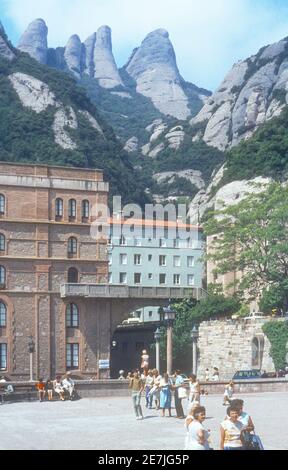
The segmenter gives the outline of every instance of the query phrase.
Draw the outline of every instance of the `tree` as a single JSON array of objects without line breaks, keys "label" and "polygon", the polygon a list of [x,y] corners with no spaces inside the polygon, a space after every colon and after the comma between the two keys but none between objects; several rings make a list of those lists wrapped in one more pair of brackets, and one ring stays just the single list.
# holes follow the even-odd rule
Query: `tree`
[{"label": "tree", "polygon": [[271,183],[262,190],[256,184],[254,193],[249,195],[236,205],[232,205],[214,213],[214,217],[209,219],[204,226],[205,235],[214,235],[210,250],[207,258],[212,260],[216,265],[215,271],[220,274],[225,274],[233,271],[242,273],[237,286],[238,292],[243,295],[248,293],[251,300],[256,298],[265,292],[276,288],[281,290],[283,294],[283,307],[286,311],[288,307],[288,246],[287,242],[288,236],[288,187],[277,183]]},{"label": "tree", "polygon": [[[173,366],[187,372],[191,372],[192,343],[191,340],[191,331],[194,324],[199,324],[203,321],[213,320],[225,317],[231,317],[231,315],[239,310],[240,305],[237,299],[231,297],[225,298],[223,294],[220,295],[212,292],[207,298],[197,302],[193,299],[186,299],[173,305],[177,313],[173,328]],[[166,357],[166,329],[161,328],[162,336],[160,345],[162,357]]]}]

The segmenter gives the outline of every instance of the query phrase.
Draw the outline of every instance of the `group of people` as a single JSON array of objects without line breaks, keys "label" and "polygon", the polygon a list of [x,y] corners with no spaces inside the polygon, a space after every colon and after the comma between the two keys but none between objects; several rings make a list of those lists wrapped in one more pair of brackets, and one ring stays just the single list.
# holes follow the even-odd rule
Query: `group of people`
[{"label": "group of people", "polygon": [[61,376],[57,376],[54,380],[50,379],[45,382],[41,377],[37,383],[36,382],[36,387],[38,391],[39,401],[43,402],[47,393],[48,401],[53,401],[53,393],[56,393],[59,397],[61,401],[65,401],[65,395],[66,391],[69,397],[72,401],[75,394],[75,383],[71,378],[70,374],[66,374],[62,380]]},{"label": "group of people", "polygon": [[[129,375],[129,387],[132,392],[132,397],[136,418],[137,419],[144,419],[140,402],[142,392],[145,392],[146,408],[152,409],[154,399],[155,402],[156,410],[161,410],[162,417],[165,417],[167,409],[168,417],[172,416],[171,412],[172,404],[172,392],[174,391],[175,408],[178,419],[184,419],[185,416],[182,404],[182,399],[187,397],[187,392],[184,386],[184,379],[177,369],[171,379],[167,373],[164,373],[162,377],[157,369],[149,370],[144,369],[142,375],[139,370],[135,370],[134,373]],[[195,402],[195,401],[200,403],[200,385],[195,375],[191,375],[189,378],[189,403]]]},{"label": "group of people", "polygon": [[[132,392],[132,399],[136,417],[137,420],[143,420],[143,415],[141,404],[141,394],[145,391],[146,408],[152,409],[154,399],[157,410],[161,410],[161,416],[165,417],[166,409],[168,412],[168,418],[172,416],[171,412],[172,404],[172,392],[174,392],[174,397],[176,414],[176,418],[181,419],[185,419],[186,436],[185,441],[185,450],[213,450],[210,440],[210,430],[205,429],[204,424],[206,417],[206,408],[200,404],[202,392],[199,381],[196,376],[192,374],[188,379],[188,388],[186,385],[184,379],[179,370],[175,371],[174,375],[170,378],[167,372],[161,376],[157,369],[150,370],[144,369],[142,373],[138,370],[129,375],[129,387]],[[250,415],[243,411],[244,401],[239,399],[233,399],[234,388],[234,384],[231,380],[225,387],[223,401],[223,405],[228,405],[225,418],[220,425],[220,450],[245,450],[249,447],[251,439],[251,434],[254,430],[254,425]],[[188,398],[188,407],[185,418],[182,402],[183,398]]]},{"label": "group of people", "polygon": [[[255,428],[251,416],[247,413],[243,411],[244,401],[240,399],[236,399],[231,401],[230,405],[227,409],[225,418],[220,425],[220,449],[225,451],[246,450],[251,448],[251,434]],[[206,408],[197,404],[193,405],[185,421],[186,431],[185,450],[212,450],[210,439],[210,430],[206,430],[203,424],[206,418]]]}]

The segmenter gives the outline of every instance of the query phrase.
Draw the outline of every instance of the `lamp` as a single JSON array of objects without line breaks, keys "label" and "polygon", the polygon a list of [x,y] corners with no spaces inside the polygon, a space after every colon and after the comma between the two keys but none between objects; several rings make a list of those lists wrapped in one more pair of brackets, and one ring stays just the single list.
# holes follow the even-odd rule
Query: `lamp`
[{"label": "lamp", "polygon": [[194,325],[191,331],[191,337],[192,341],[197,341],[199,337],[199,330],[198,326]]}]

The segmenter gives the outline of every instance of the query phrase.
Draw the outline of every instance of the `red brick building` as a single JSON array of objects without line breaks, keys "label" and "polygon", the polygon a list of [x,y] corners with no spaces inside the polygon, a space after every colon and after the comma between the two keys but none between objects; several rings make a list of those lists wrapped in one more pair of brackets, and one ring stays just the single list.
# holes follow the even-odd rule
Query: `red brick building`
[{"label": "red brick building", "polygon": [[90,227],[93,220],[91,208],[96,204],[107,204],[108,192],[108,184],[103,181],[103,171],[33,165],[24,165],[0,163],[0,375],[5,375],[14,380],[29,379],[29,356],[28,343],[30,335],[34,339],[36,348],[33,359],[33,370],[34,378],[41,376],[47,379],[72,368],[84,377],[98,374],[100,325],[99,316],[92,311],[87,312],[85,301],[80,298],[75,301],[60,298],[60,285],[67,283],[99,284],[108,282],[108,267],[106,249],[106,240],[93,240],[90,235]]}]

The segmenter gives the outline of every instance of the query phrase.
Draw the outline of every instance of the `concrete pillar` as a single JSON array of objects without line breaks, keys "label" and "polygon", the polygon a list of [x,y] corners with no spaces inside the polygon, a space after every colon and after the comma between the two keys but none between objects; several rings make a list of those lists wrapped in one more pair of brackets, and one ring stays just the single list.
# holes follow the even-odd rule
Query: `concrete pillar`
[{"label": "concrete pillar", "polygon": [[169,375],[172,375],[172,366],[173,362],[172,358],[173,346],[173,341],[172,337],[173,333],[173,329],[172,326],[168,326],[167,329],[167,371]]},{"label": "concrete pillar", "polygon": [[192,373],[197,376],[197,342],[198,341],[194,340],[192,342]]},{"label": "concrete pillar", "polygon": [[160,345],[159,341],[160,340],[156,341],[156,368],[160,373]]}]

